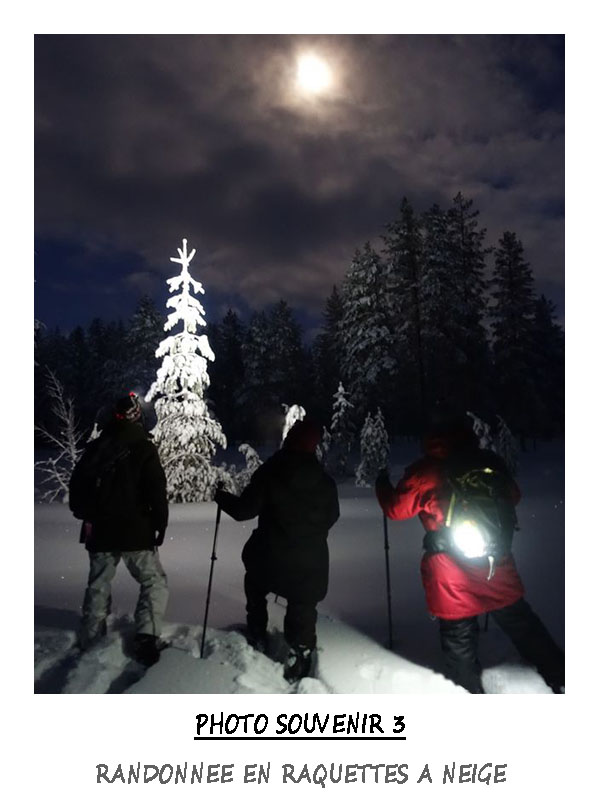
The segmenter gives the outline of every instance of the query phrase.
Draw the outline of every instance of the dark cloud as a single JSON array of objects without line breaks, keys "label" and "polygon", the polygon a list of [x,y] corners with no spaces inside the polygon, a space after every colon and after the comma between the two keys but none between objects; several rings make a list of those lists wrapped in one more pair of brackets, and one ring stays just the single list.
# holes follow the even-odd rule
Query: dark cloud
[{"label": "dark cloud", "polygon": [[[492,245],[505,229],[517,232],[538,278],[560,300],[563,284],[564,123],[563,36],[36,36],[36,209],[38,306],[46,316],[61,312],[61,290],[65,298],[92,280],[88,265],[98,271],[93,286],[105,280],[132,305],[143,287],[159,296],[172,267],[169,260],[184,235],[198,250],[197,271],[208,292],[215,292],[220,302],[257,307],[282,297],[316,314],[332,284],[341,280],[356,247],[369,238],[374,243],[406,194],[420,211],[433,202],[448,204],[459,190],[475,201]],[[299,96],[293,89],[294,56],[310,48],[327,58],[337,79],[331,94],[315,102]],[[71,253],[68,280],[57,263],[57,241]],[[52,306],[42,294],[53,281]]]}]

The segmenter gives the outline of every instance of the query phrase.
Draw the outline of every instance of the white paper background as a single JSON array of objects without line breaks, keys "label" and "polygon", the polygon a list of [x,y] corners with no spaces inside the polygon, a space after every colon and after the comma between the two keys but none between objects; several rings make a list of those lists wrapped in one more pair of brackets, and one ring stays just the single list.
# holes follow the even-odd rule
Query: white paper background
[{"label": "white paper background", "polygon": [[[5,295],[5,364],[2,418],[6,427],[3,463],[11,468],[5,478],[5,526],[3,600],[3,787],[6,797],[64,797],[197,795],[205,791],[216,798],[282,796],[281,764],[382,763],[408,763],[409,780],[405,785],[360,783],[319,787],[304,783],[284,787],[290,797],[396,797],[511,796],[589,796],[594,792],[596,764],[597,655],[597,613],[591,597],[595,578],[595,520],[589,510],[597,493],[597,472],[590,462],[588,424],[594,417],[597,393],[597,359],[585,333],[593,314],[595,294],[587,276],[598,269],[597,254],[581,236],[593,236],[597,228],[595,125],[597,46],[592,20],[582,12],[591,5],[572,1],[568,7],[530,2],[480,3],[429,3],[419,11],[391,3],[371,2],[358,14],[340,3],[262,4],[222,4],[209,12],[206,4],[113,2],[99,4],[23,2],[3,13],[2,85],[5,108],[3,131],[5,167],[10,166],[3,216],[4,280],[6,292],[8,269],[18,276],[27,302]],[[568,212],[567,216],[568,330],[567,551],[567,696],[459,696],[57,696],[33,694],[32,624],[33,518],[31,506],[32,439],[27,439],[33,417],[31,355],[32,266],[33,106],[33,33],[278,33],[309,32],[356,32],[567,33]],[[391,723],[393,713],[405,715],[407,742],[194,741],[196,713],[266,713],[274,720],[278,713],[378,713]],[[180,785],[96,783],[96,763],[127,766],[138,761],[151,764],[236,763],[238,777],[245,763],[271,762],[270,785],[218,784]],[[496,785],[440,785],[443,764],[452,763],[507,763],[507,782]],[[415,783],[425,762],[429,763],[435,784]]]}]

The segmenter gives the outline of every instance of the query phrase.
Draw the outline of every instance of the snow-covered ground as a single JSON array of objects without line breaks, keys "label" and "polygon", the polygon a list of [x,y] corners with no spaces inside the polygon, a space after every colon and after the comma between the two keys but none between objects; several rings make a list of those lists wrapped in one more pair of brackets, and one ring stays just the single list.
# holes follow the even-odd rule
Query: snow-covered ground
[{"label": "snow-covered ground", "polygon": [[[389,523],[393,633],[393,652],[387,648],[387,615],[382,516],[371,489],[359,489],[349,480],[340,485],[341,518],[330,534],[330,584],[328,596],[319,606],[318,651],[312,675],[292,688],[282,678],[285,644],[281,634],[285,600],[270,598],[271,659],[252,650],[236,629],[244,620],[243,571],[240,551],[254,523],[237,523],[223,515],[220,527],[204,659],[199,657],[216,510],[214,503],[174,505],[161,558],[169,579],[170,597],[163,637],[172,642],[157,664],[146,672],[126,655],[138,586],[121,565],[113,586],[113,608],[107,637],[89,652],[81,656],[73,647],[87,573],[87,554],[78,541],[79,524],[63,504],[35,504],[35,691],[48,693],[335,693],[459,693],[464,691],[442,677],[437,624],[427,616],[419,574],[422,533],[418,520]],[[557,442],[540,444],[536,452],[522,454],[518,479],[524,495],[519,511],[521,529],[515,536],[514,553],[527,590],[526,596],[558,642],[564,647],[565,621],[564,526],[564,446]],[[490,693],[546,693],[551,692],[532,667],[521,663],[511,644],[490,620],[489,630],[480,636],[485,688]],[[400,477],[404,465],[417,455],[416,444],[398,444],[392,451],[392,478]]]}]

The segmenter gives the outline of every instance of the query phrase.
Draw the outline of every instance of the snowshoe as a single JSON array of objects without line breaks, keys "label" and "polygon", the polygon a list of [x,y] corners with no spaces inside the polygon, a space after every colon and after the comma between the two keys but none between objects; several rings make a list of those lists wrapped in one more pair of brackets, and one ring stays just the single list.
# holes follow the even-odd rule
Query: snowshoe
[{"label": "snowshoe", "polygon": [[305,677],[309,674],[311,667],[313,651],[309,648],[305,647],[292,647],[285,662],[284,671],[284,679],[291,683],[298,681]]},{"label": "snowshoe", "polygon": [[162,650],[169,646],[168,643],[158,637],[148,634],[137,634],[133,643],[133,658],[141,664],[147,667],[151,666],[158,662]]}]

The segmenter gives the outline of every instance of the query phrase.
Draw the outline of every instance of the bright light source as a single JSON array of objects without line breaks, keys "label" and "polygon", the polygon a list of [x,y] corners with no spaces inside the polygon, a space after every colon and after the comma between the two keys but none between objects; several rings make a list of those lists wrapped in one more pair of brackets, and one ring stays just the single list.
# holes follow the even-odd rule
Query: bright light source
[{"label": "bright light source", "polygon": [[320,58],[312,54],[304,54],[298,59],[297,74],[297,78],[300,88],[304,91],[311,94],[319,94],[329,88],[332,82],[332,73],[327,63]]},{"label": "bright light source", "polygon": [[477,558],[485,555],[485,543],[484,538],[480,530],[474,522],[466,520],[452,527],[452,534],[453,540],[458,549],[468,558]]}]

